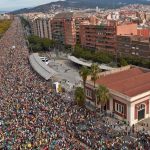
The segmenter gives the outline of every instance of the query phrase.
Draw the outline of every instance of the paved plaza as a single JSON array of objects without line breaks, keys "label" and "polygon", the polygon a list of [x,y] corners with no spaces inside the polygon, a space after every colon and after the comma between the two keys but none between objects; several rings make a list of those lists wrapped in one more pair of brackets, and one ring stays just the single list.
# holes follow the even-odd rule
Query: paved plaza
[{"label": "paved plaza", "polygon": [[79,75],[79,70],[75,67],[73,65],[69,60],[50,60],[49,62],[49,66],[53,68],[54,70],[58,72],[58,75],[55,77],[61,80],[65,80],[70,82],[72,84],[76,84],[80,82],[81,81],[81,77]]},{"label": "paved plaza", "polygon": [[[49,60],[49,64],[47,65],[58,73],[58,74],[53,77],[53,81],[57,81],[61,83],[66,89],[71,91],[74,86],[82,86],[82,80],[79,74],[79,68],[80,66],[75,64],[69,60],[68,61],[67,56],[59,57],[56,56],[54,52],[46,52],[48,53],[44,53],[40,54],[40,56],[44,56],[48,58]],[[64,54],[59,54],[62,55]]]}]

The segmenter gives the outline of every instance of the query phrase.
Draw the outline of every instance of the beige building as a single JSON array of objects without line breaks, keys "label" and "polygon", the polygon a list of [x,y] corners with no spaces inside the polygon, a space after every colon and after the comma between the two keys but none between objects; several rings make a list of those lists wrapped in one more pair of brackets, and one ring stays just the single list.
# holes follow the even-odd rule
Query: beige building
[{"label": "beige building", "polygon": [[31,29],[33,34],[38,36],[42,38],[47,38],[52,39],[51,24],[51,18],[37,18],[35,19],[34,19],[30,21]]},{"label": "beige building", "polygon": [[[100,108],[109,112],[114,113],[114,114],[117,118],[122,119],[128,121],[130,125],[131,125],[135,124],[144,119],[150,117],[150,109],[149,111],[150,105],[150,70],[133,66],[127,66],[121,68],[110,71],[105,72],[100,74],[99,77],[100,77],[96,82],[96,87],[98,87],[98,85],[102,85],[106,86],[109,90],[110,94],[110,98],[108,102],[103,106],[99,105]],[[97,100],[95,92],[96,89],[93,87],[93,83],[89,80],[86,85],[86,101],[92,104],[94,106],[97,101]]]}]

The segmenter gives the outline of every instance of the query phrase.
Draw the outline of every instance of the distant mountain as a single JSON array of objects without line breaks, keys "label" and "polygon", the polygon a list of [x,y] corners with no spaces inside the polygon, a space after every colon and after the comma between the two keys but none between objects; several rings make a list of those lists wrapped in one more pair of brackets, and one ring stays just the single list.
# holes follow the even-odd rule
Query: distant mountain
[{"label": "distant mountain", "polygon": [[97,6],[100,8],[116,8],[127,5],[132,4],[150,4],[150,1],[148,0],[64,0],[66,1],[61,1],[53,2],[46,4],[42,5],[32,8],[27,8],[21,9],[13,12],[11,13],[17,14],[21,13],[34,12],[47,12],[51,9],[70,8],[95,8]]},{"label": "distant mountain", "polygon": [[0,11],[0,14],[3,14],[9,12],[7,11]]}]

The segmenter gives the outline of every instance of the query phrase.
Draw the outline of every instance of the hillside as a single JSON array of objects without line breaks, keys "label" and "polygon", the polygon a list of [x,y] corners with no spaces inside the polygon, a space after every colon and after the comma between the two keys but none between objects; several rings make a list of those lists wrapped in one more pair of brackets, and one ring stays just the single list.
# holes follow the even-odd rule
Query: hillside
[{"label": "hillside", "polygon": [[110,4],[110,0],[65,0],[67,1],[62,1],[52,2],[47,4],[41,5],[33,8],[27,9],[29,8],[26,8],[12,12],[12,13],[16,14],[30,12],[47,12],[51,9],[72,8],[95,8],[97,6],[100,8],[117,8],[125,5],[134,4],[150,4],[150,1],[146,0],[111,0],[111,2]]}]

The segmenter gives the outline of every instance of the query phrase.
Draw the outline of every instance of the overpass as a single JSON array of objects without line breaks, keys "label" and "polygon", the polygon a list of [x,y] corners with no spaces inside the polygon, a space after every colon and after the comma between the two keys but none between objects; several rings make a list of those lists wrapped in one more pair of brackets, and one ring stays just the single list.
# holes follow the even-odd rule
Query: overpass
[{"label": "overpass", "polygon": [[[86,61],[82,61],[82,60],[77,58],[73,56],[70,56],[69,54],[68,58],[69,60],[77,64],[88,67],[91,67],[92,63]],[[105,70],[109,71],[115,69],[115,68],[110,67],[104,64],[100,64],[102,65],[99,65],[99,67],[101,70]]]},{"label": "overpass", "polygon": [[33,69],[41,76],[45,79],[48,80],[52,77],[58,74],[56,71],[49,67],[43,62],[42,61],[40,58],[38,53],[34,53],[29,56],[29,61]]}]

